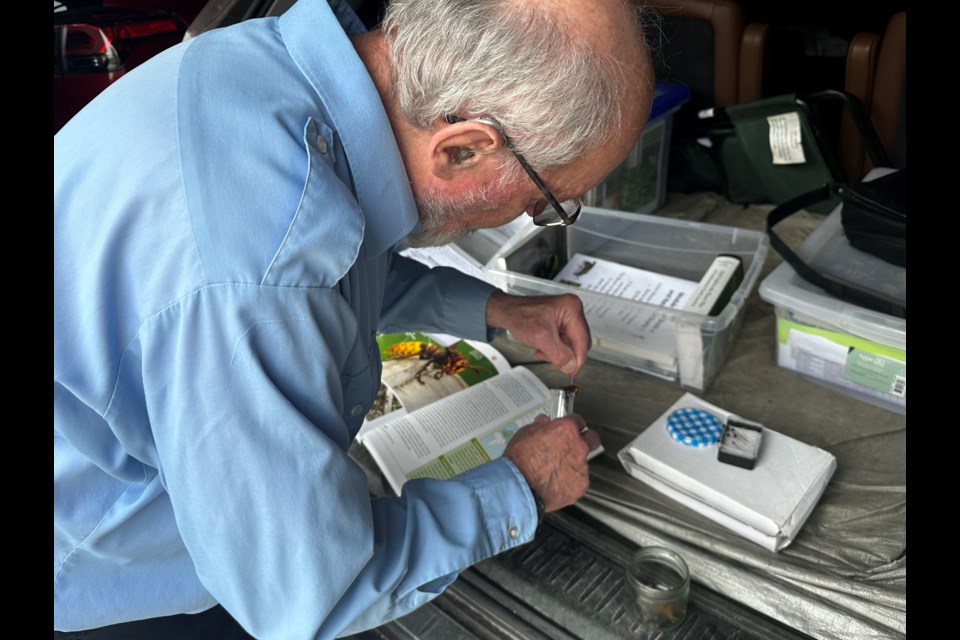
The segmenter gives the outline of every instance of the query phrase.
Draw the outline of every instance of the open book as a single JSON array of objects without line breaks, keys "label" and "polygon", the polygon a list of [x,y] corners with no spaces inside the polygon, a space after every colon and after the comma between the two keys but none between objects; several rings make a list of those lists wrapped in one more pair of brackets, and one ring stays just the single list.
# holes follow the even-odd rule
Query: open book
[{"label": "open book", "polygon": [[[369,452],[398,496],[406,480],[423,477],[447,479],[500,456],[517,429],[532,422],[538,414],[549,414],[550,390],[528,369],[521,367],[511,368],[505,357],[488,344],[442,336],[412,333],[378,335],[384,367],[381,391],[372,413],[357,437]],[[590,453],[600,454],[602,447]]]}]

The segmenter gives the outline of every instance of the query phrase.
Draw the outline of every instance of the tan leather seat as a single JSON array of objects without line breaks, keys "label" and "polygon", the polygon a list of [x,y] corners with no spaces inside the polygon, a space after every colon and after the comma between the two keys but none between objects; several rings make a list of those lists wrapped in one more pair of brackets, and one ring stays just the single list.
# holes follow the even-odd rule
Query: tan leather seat
[{"label": "tan leather seat", "polygon": [[[692,102],[697,106],[725,106],[739,101],[740,46],[744,28],[743,9],[734,0],[650,0],[645,9],[659,15],[664,23],[662,30],[663,42],[652,42],[654,54],[668,71],[657,80],[678,81],[688,85],[692,93]],[[708,84],[701,78],[703,59],[694,47],[677,46],[675,26],[681,19],[692,29],[691,21],[705,21],[709,26],[713,44],[711,55],[713,62],[711,72],[713,82]],[[699,44],[686,40],[683,44]]]},{"label": "tan leather seat", "polygon": [[[903,121],[905,114],[906,60],[906,11],[893,15],[887,26],[880,49],[874,85],[873,99],[870,111],[874,126],[895,167],[905,166],[905,141],[898,140],[899,135],[905,137]],[[866,170],[870,169],[868,158]]]},{"label": "tan leather seat", "polygon": [[[900,12],[891,17],[882,36],[872,33],[859,33],[854,36],[848,49],[845,73],[845,90],[859,98],[866,108],[877,134],[893,165],[902,168],[906,165],[905,130],[906,12]],[[840,152],[841,162],[849,180],[861,179],[873,166],[863,147],[860,137],[848,115],[844,113],[840,133]]]},{"label": "tan leather seat", "polygon": [[769,25],[760,23],[750,23],[744,28],[739,56],[739,73],[738,102],[751,102],[764,97],[763,90],[765,56],[769,34]]}]

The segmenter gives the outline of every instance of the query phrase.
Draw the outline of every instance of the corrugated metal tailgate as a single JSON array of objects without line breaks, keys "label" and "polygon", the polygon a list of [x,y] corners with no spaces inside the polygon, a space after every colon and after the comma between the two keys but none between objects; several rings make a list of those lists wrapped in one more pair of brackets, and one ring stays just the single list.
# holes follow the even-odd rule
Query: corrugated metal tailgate
[{"label": "corrugated metal tailgate", "polygon": [[699,585],[692,584],[687,616],[681,626],[668,632],[647,631],[623,604],[620,596],[625,587],[622,566],[634,547],[624,544],[619,537],[579,518],[577,512],[550,513],[535,541],[506,554],[492,558],[467,571],[437,599],[404,618],[359,636],[365,640],[376,638],[432,640],[512,638],[539,640],[619,640],[625,638],[703,640],[797,640],[810,638]]}]

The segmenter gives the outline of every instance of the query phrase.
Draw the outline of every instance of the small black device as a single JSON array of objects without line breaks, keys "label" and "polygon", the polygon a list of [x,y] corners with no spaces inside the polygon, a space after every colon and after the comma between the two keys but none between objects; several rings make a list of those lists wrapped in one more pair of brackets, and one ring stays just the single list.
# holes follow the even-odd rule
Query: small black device
[{"label": "small black device", "polygon": [[747,469],[753,469],[759,454],[762,437],[763,427],[757,423],[753,423],[731,417],[727,419],[719,442],[718,461]]}]

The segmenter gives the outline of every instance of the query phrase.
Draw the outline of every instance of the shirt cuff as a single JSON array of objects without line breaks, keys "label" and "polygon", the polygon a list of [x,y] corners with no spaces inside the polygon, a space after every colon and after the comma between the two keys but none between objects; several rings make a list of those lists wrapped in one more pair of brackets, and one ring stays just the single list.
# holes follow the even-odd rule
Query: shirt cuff
[{"label": "shirt cuff", "polygon": [[502,457],[469,470],[457,476],[457,481],[471,488],[479,500],[483,513],[485,531],[491,546],[491,555],[501,553],[526,543],[533,539],[537,529],[538,521],[535,500],[525,479],[516,466],[507,458]]}]

